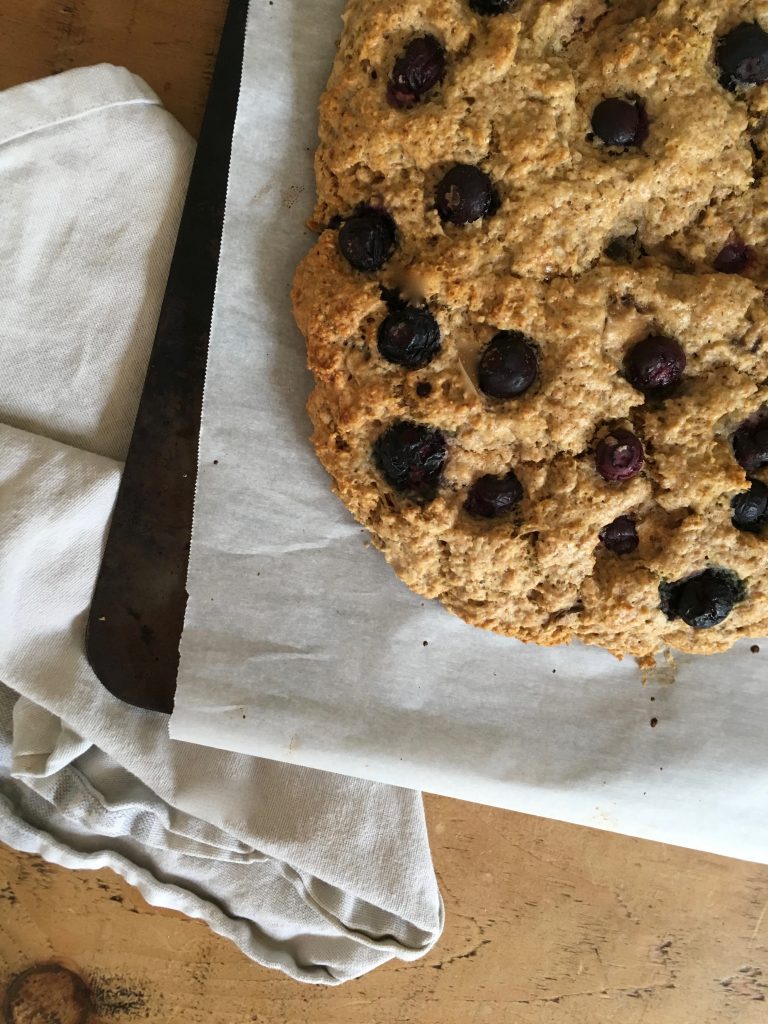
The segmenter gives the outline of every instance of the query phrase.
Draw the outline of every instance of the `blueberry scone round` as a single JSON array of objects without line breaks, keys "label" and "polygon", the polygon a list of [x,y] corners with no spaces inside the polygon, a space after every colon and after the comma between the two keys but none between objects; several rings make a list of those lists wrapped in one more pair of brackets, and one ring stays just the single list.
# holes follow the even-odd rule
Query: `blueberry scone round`
[{"label": "blueberry scone round", "polygon": [[718,0],[349,0],[335,66],[320,106],[320,143],[316,158],[318,202],[312,222],[320,237],[297,271],[292,298],[316,383],[309,405],[315,445],[339,495],[407,585],[473,624],[541,645],[580,640],[649,663],[662,647],[701,653],[725,650],[740,638],[768,635],[768,114],[768,2]]}]

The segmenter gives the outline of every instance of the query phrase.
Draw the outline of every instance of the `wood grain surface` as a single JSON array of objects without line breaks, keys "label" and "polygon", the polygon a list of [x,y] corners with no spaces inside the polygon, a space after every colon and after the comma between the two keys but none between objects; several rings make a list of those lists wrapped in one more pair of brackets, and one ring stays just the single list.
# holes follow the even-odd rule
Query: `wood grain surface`
[{"label": "wood grain surface", "polygon": [[[69,872],[0,846],[0,993],[15,974],[38,960],[56,960],[83,973],[94,991],[98,1023],[143,1021],[158,1024],[474,1024],[754,1024],[768,1020],[768,868],[695,853],[430,796],[426,802],[437,869],[447,908],[447,930],[437,949],[421,962],[390,965],[359,981],[334,990],[304,987],[256,966],[199,922],[147,906],[138,894],[110,872]],[[73,67],[104,61],[123,64],[146,79],[190,132],[199,126],[227,0],[2,0],[0,7],[0,89]]]}]

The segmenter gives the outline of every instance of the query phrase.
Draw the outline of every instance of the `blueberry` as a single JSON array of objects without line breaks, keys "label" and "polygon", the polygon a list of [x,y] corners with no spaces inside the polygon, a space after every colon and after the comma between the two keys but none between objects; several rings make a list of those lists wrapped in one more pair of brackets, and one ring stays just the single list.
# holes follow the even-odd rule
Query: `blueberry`
[{"label": "blueberry", "polygon": [[494,518],[502,515],[514,508],[523,498],[523,488],[515,473],[511,471],[503,476],[485,475],[476,480],[469,493],[464,506],[465,510],[472,516],[486,518]]},{"label": "blueberry", "polygon": [[477,166],[460,164],[451,168],[437,186],[435,199],[438,212],[442,220],[459,225],[464,225],[494,213],[498,206],[498,198],[490,177]]},{"label": "blueberry", "polygon": [[537,378],[539,370],[539,353],[538,346],[524,334],[518,331],[503,331],[496,334],[482,353],[478,367],[478,381],[480,389],[489,396],[502,399],[516,397],[528,390]]},{"label": "blueberry", "polygon": [[740,239],[735,237],[720,250],[714,261],[713,266],[716,271],[728,274],[736,274],[743,273],[753,261],[754,251]]},{"label": "blueberry", "polygon": [[393,219],[385,211],[371,208],[365,208],[346,220],[339,231],[339,246],[340,250],[351,266],[360,271],[369,272],[379,270],[389,258],[394,250],[396,239],[396,229]]},{"label": "blueberry", "polygon": [[607,258],[616,263],[623,263],[632,264],[647,254],[640,240],[638,232],[636,230],[633,234],[614,238],[609,242],[604,251]]},{"label": "blueberry", "polygon": [[720,84],[732,92],[740,85],[763,84],[768,78],[768,34],[756,23],[744,23],[738,25],[718,40],[716,48],[716,61],[720,69]]},{"label": "blueberry", "polygon": [[738,529],[745,532],[758,532],[763,524],[768,520],[768,487],[759,480],[750,480],[750,489],[737,495],[732,500],[731,504],[733,512],[732,523]]},{"label": "blueberry", "polygon": [[418,501],[430,501],[435,497],[441,481],[442,472],[447,456],[446,440],[439,429],[409,421],[399,421],[385,431],[375,442],[373,451],[375,463],[388,483],[396,490]]},{"label": "blueberry", "polygon": [[659,335],[651,335],[636,343],[627,353],[624,363],[627,379],[638,390],[646,393],[658,392],[679,382],[686,367],[686,355],[680,344],[674,339]]},{"label": "blueberry", "polygon": [[736,431],[733,437],[733,448],[735,456],[740,465],[750,474],[768,463],[768,418],[764,418],[746,420]]},{"label": "blueberry", "polygon": [[691,627],[699,629],[710,628],[722,622],[730,613],[735,605],[744,599],[746,592],[744,584],[736,574],[727,570],[710,568],[677,582],[660,584],[660,608],[671,621],[680,618]]},{"label": "blueberry", "polygon": [[510,10],[515,2],[515,0],[469,0],[469,5],[472,10],[479,14],[487,16],[493,16],[498,15]]},{"label": "blueberry", "polygon": [[634,520],[627,516],[620,516],[601,530],[599,534],[599,539],[607,550],[619,555],[624,555],[632,552],[638,547],[639,541]]},{"label": "blueberry", "polygon": [[394,108],[407,109],[412,107],[417,103],[431,90],[443,80],[446,68],[446,54],[440,42],[433,35],[424,35],[410,41],[403,52],[395,62],[387,90],[388,101]]},{"label": "blueberry", "polygon": [[634,477],[639,473],[644,463],[644,450],[641,442],[634,434],[624,428],[616,428],[599,441],[596,449],[595,458],[597,471],[606,481],[625,481]]},{"label": "blueberry", "polygon": [[378,334],[378,349],[384,359],[409,369],[418,369],[428,364],[441,348],[441,334],[437,322],[430,312],[424,309],[406,306],[389,314],[379,327]]},{"label": "blueberry", "polygon": [[607,146],[622,147],[639,146],[648,136],[648,119],[643,105],[639,102],[616,98],[609,98],[600,102],[593,111],[591,122],[594,134]]}]

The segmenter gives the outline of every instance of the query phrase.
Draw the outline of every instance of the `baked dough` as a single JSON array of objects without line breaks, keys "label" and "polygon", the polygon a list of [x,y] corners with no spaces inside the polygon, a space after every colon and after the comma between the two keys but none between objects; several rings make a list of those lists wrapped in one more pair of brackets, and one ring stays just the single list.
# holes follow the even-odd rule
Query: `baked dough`
[{"label": "baked dough", "polygon": [[337,493],[405,583],[475,625],[544,645],[579,640],[648,661],[665,646],[699,654],[725,650],[739,638],[768,635],[768,418],[767,228],[768,84],[768,3],[700,0],[518,0],[349,0],[336,61],[320,107],[315,245],[297,271],[292,299],[316,384],[309,403],[315,446]]}]

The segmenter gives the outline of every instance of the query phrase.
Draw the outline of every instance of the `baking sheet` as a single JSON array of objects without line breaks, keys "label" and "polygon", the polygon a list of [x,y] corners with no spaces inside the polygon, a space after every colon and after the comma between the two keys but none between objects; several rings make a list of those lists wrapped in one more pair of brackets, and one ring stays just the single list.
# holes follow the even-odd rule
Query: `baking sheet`
[{"label": "baking sheet", "polygon": [[313,206],[317,100],[330,71],[343,1],[254,0],[251,7],[205,397],[197,498],[188,587],[189,599],[171,733],[173,737],[768,863],[768,672],[768,643],[752,654],[749,642],[711,659],[678,656],[674,682],[664,666],[644,685],[635,663],[584,647],[542,649],[475,630],[403,586],[329,489],[329,480],[313,455],[304,405],[310,386],[303,341],[293,323],[288,292],[294,268],[314,239],[303,225]]}]

